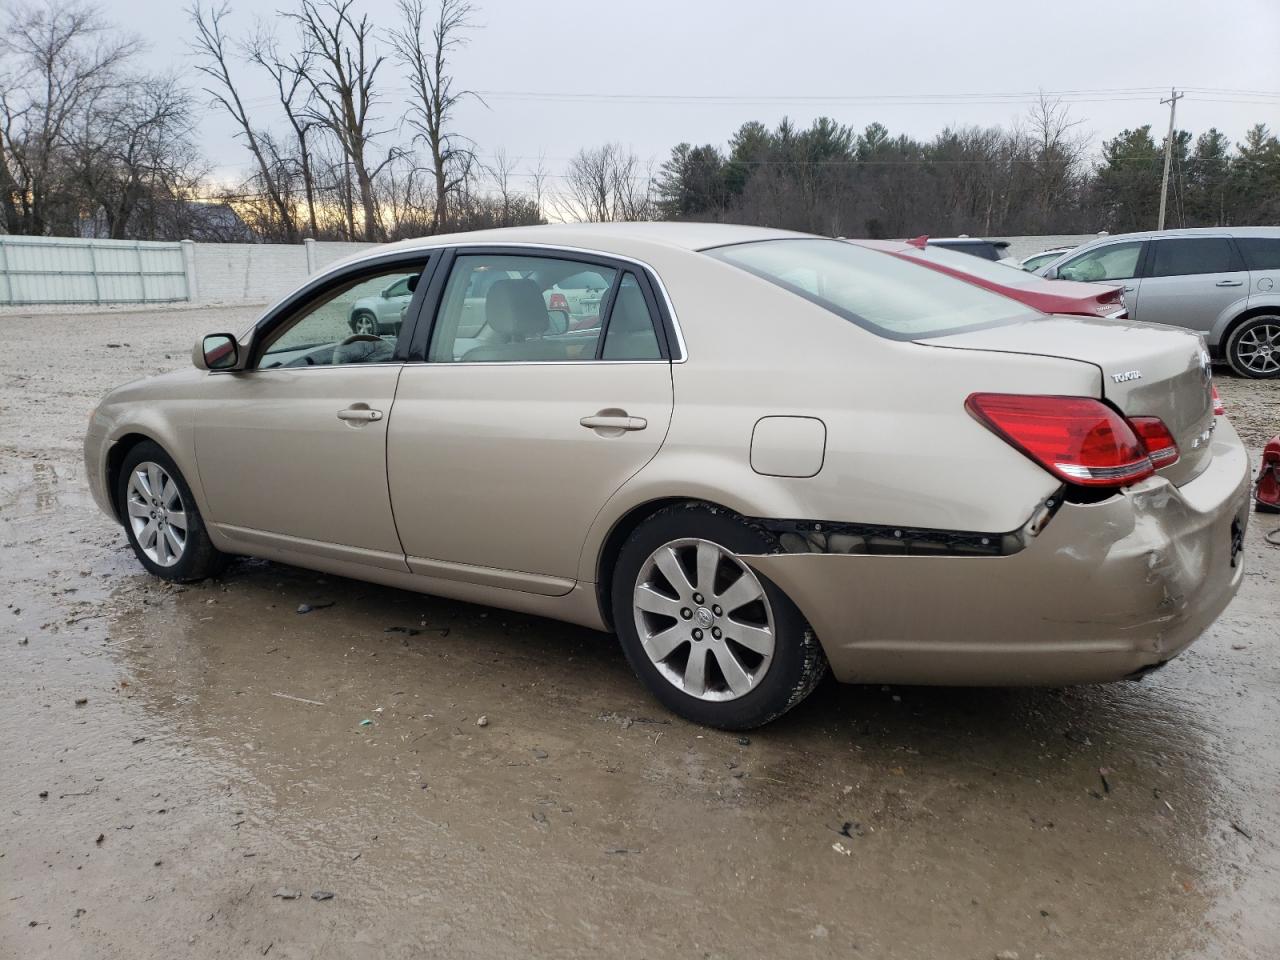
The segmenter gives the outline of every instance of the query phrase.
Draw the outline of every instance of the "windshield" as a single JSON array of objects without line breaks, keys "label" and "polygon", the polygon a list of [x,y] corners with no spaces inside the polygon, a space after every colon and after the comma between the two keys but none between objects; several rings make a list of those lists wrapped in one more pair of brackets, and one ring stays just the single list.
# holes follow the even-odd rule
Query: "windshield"
[{"label": "windshield", "polygon": [[883,337],[902,340],[928,338],[1014,321],[1034,312],[1024,305],[964,281],[886,253],[835,240],[809,239],[760,241],[710,249],[705,253],[763,278]]},{"label": "windshield", "polygon": [[911,258],[938,264],[949,269],[960,271],[987,281],[1009,287],[1031,287],[1042,283],[1041,279],[1032,276],[1020,268],[976,257],[953,250],[930,245],[923,250],[914,249],[901,255]]}]

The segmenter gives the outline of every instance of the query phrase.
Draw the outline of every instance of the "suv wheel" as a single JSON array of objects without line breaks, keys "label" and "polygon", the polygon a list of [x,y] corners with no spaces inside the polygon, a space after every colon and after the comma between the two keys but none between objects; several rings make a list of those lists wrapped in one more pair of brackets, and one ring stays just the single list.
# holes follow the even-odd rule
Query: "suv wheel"
[{"label": "suv wheel", "polygon": [[1257,379],[1267,379],[1280,377],[1280,315],[1264,315],[1251,318],[1238,326],[1232,333],[1227,342],[1225,353],[1232,370],[1240,376]]}]

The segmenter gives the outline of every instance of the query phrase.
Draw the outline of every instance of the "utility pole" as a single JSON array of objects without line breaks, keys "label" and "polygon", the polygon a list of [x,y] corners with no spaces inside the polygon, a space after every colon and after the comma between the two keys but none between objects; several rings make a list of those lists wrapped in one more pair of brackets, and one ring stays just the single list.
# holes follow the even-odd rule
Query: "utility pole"
[{"label": "utility pole", "polygon": [[1178,93],[1175,88],[1171,88],[1171,96],[1168,100],[1161,99],[1160,104],[1170,104],[1170,111],[1169,126],[1166,141],[1157,230],[1163,230],[1165,225],[1167,195],[1173,147],[1173,139],[1175,127],[1176,103],[1186,94]]}]

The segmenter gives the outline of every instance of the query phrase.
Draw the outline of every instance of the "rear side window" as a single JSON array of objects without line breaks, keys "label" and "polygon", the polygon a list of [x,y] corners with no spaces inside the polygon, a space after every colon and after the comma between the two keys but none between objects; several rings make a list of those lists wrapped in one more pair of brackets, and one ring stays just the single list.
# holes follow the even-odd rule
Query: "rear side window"
[{"label": "rear side window", "polygon": [[1203,237],[1154,240],[1154,250],[1148,275],[1152,277],[1164,277],[1231,272],[1239,269],[1230,242],[1225,238]]},{"label": "rear side window", "polygon": [[1258,238],[1236,238],[1236,243],[1244,258],[1246,266],[1249,270],[1264,271],[1280,270],[1280,238]]},{"label": "rear side window", "polygon": [[710,256],[740,268],[789,291],[879,335],[890,339],[907,340],[938,336],[1000,324],[1038,315],[1026,306],[972,284],[889,254],[834,240],[816,238],[752,242],[705,250]]},{"label": "rear side window", "polygon": [[657,360],[662,358],[654,323],[643,293],[635,277],[631,272],[627,272],[622,279],[610,312],[601,357],[606,360]]}]

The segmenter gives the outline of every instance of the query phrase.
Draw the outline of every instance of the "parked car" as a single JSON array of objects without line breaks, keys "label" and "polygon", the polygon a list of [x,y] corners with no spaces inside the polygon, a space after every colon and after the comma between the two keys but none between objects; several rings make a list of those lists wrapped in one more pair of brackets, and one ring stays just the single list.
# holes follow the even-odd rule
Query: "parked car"
[{"label": "parked car", "polygon": [[966,237],[954,238],[928,238],[929,245],[953,250],[990,261],[998,261],[1005,256],[1004,252],[1010,245],[1008,241]]},{"label": "parked car", "polygon": [[1182,326],[1202,333],[1214,358],[1226,360],[1238,375],[1254,378],[1280,378],[1280,226],[1190,229],[1109,236],[1084,245],[1039,269],[1039,274],[1048,278],[1121,283],[1131,319]]},{"label": "parked car", "polygon": [[1123,319],[1127,316],[1121,290],[1118,286],[1045,279],[1001,263],[994,263],[926,243],[925,237],[906,242],[859,240],[847,241],[897,256],[964,280],[1019,301],[1045,313],[1079,315]]},{"label": "parked car", "polygon": [[[85,441],[86,473],[97,504],[120,524],[143,568],[171,582],[210,577],[236,553],[614,631],[639,678],[672,712],[731,730],[761,725],[803,701],[829,668],[844,682],[1061,685],[1135,677],[1176,657],[1221,613],[1240,586],[1250,478],[1246,451],[1226,418],[1214,416],[1208,363],[1197,335],[1160,326],[1045,315],[939,270],[851,243],[782,231],[711,223],[552,225],[439,236],[381,247],[317,275],[239,335],[215,332],[194,345],[194,367],[114,389],[93,412]],[[553,330],[543,293],[585,268],[608,280],[604,323],[592,332]],[[392,338],[350,333],[332,322],[350,303],[407,277],[420,277],[401,329]],[[490,274],[480,330],[460,329],[476,274]]]},{"label": "parked car", "polygon": [[1033,272],[1046,265],[1060,258],[1062,254],[1069,252],[1075,248],[1069,247],[1058,247],[1034,254],[1017,262],[1019,268],[1029,272]]},{"label": "parked car", "polygon": [[353,334],[381,335],[395,333],[400,327],[402,315],[412,296],[416,277],[402,277],[373,295],[362,297],[350,306],[348,325]]}]

